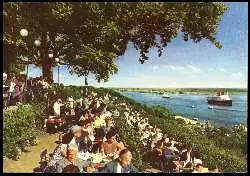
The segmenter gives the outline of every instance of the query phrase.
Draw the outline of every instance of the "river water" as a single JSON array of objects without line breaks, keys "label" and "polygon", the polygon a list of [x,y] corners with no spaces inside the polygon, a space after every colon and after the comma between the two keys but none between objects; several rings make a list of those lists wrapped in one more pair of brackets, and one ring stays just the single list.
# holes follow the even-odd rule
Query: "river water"
[{"label": "river water", "polygon": [[[209,95],[179,94],[170,94],[171,98],[168,99],[162,98],[162,95],[151,93],[127,92],[119,92],[123,95],[133,99],[138,102],[150,106],[155,106],[160,105],[168,108],[179,115],[186,117],[194,118],[198,118],[199,121],[203,122],[208,119],[213,125],[218,126],[231,126],[240,123],[246,125],[247,123],[247,94],[242,94],[232,95],[233,105],[230,107],[224,107],[214,106],[213,105],[214,109],[208,109],[208,105],[205,98]],[[194,108],[192,107],[194,104]]]}]

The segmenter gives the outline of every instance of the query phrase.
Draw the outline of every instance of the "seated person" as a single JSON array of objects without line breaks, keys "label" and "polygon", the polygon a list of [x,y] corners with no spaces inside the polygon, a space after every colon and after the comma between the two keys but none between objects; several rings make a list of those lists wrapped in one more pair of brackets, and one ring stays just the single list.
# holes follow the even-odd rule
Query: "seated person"
[{"label": "seated person", "polygon": [[111,130],[116,130],[114,128],[111,120],[106,118],[105,120],[106,124],[104,127],[103,125],[103,127],[105,134],[105,135]]},{"label": "seated person", "polygon": [[179,152],[179,151],[176,146],[178,144],[174,144],[172,147],[172,145],[169,147],[167,147],[175,153],[178,154]]},{"label": "seated person", "polygon": [[168,138],[163,137],[162,139],[158,141],[160,145],[164,148],[165,148],[168,143],[169,146],[169,142]]},{"label": "seated person", "polygon": [[180,158],[181,156],[181,161],[184,161],[184,168],[186,164],[190,162],[193,163],[194,158],[194,154],[192,148],[193,147],[188,147],[187,151],[183,152],[182,151]]},{"label": "seated person", "polygon": [[203,165],[201,164],[197,164],[195,167],[194,171],[191,173],[203,173]]},{"label": "seated person", "polygon": [[219,169],[215,164],[214,166],[210,166],[212,167],[208,170],[211,170],[211,173],[220,173]]},{"label": "seated person", "polygon": [[100,105],[98,101],[96,99],[94,102],[93,100],[89,107],[90,110],[91,108],[91,113],[94,114],[95,114],[99,113],[98,109]]},{"label": "seated person", "polygon": [[162,169],[163,168],[163,164],[162,166],[164,157],[163,154],[163,147],[159,144],[161,143],[156,143],[156,145],[153,150],[153,151],[152,155],[153,153],[152,161],[154,165],[154,167],[158,169]]},{"label": "seated person", "polygon": [[80,117],[79,121],[82,120],[87,120],[88,119],[93,120],[93,115],[91,114],[91,110],[90,109],[86,109],[83,111],[83,115]]},{"label": "seated person", "polygon": [[87,132],[89,136],[89,138],[92,140],[90,141],[94,141],[95,137],[94,136],[94,129],[92,127],[92,121],[89,119],[85,119],[87,120],[81,120],[79,123],[81,127],[82,125],[82,130],[83,132]]},{"label": "seated person", "polygon": [[55,165],[57,161],[62,159],[66,157],[67,155],[67,147],[69,143],[70,143],[73,138],[73,134],[71,133],[67,133],[69,134],[65,134],[62,138],[62,143],[57,146],[52,154],[53,154],[53,155],[51,159],[48,163],[44,170],[45,173],[49,173],[54,171]]},{"label": "seated person", "polygon": [[94,119],[93,127],[96,128],[102,128],[100,127],[105,126],[106,122],[105,124],[105,119],[102,117],[96,116]]},{"label": "seated person", "polygon": [[64,168],[63,167],[62,173],[80,173],[80,169],[76,166],[72,164],[69,165]]},{"label": "seated person", "polygon": [[114,156],[120,152],[124,147],[125,146],[121,143],[118,143],[115,138],[116,138],[116,133],[112,131],[110,132],[106,135],[107,141],[103,142],[101,145],[101,152],[103,155],[107,155]]},{"label": "seated person", "polygon": [[76,158],[77,152],[78,150],[76,146],[71,146],[67,148],[67,157],[57,161],[55,165],[56,165],[56,173],[62,173],[63,169],[67,166],[73,164],[71,165],[79,166],[77,167],[81,170],[85,164],[85,162],[83,165],[82,161]]},{"label": "seated person", "polygon": [[81,135],[80,141],[79,150],[85,152],[91,152],[93,144],[92,146],[92,142],[90,138],[89,139],[89,135],[88,132],[84,131],[83,133],[82,131],[82,137]]},{"label": "seated person", "polygon": [[136,168],[131,164],[132,156],[131,152],[127,149],[123,149],[120,153],[118,158],[115,160],[107,164],[105,168],[100,172],[104,173],[136,173],[138,172]]},{"label": "seated person", "polygon": [[156,156],[162,156],[163,152],[163,148],[164,149],[161,144],[162,143],[157,142],[155,148],[154,146],[153,152],[155,155]]},{"label": "seated person", "polygon": [[[80,126],[75,125],[71,127],[68,134],[65,135],[69,135],[71,139],[71,141],[66,145],[69,146],[74,145],[79,147],[80,143],[80,138],[82,134],[82,130]],[[62,149],[62,155],[65,156],[66,156],[67,149],[66,151],[65,147],[63,151]]]},{"label": "seated person", "polygon": [[104,136],[105,138],[105,133],[103,128],[95,128],[94,130],[95,132],[93,133],[95,133],[94,137],[95,137],[94,143],[92,151],[94,153],[99,153],[101,149],[101,145],[103,141]]},{"label": "seated person", "polygon": [[174,154],[173,150],[170,149],[171,145],[171,143],[167,143],[165,146],[164,152],[164,156],[167,156],[165,157],[170,156],[174,155]]},{"label": "seated person", "polygon": [[75,109],[75,117],[78,122],[80,118],[84,115],[84,111],[82,107],[80,102],[77,102],[77,107]]}]

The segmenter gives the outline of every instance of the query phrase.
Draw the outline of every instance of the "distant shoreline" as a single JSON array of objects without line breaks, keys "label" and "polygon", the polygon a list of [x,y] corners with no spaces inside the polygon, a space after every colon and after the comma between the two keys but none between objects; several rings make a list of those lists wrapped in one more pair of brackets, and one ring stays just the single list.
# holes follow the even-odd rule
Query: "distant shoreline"
[{"label": "distant shoreline", "polygon": [[140,88],[110,88],[112,89],[121,92],[132,92],[147,93],[164,94],[164,93],[175,94],[185,94],[204,95],[213,95],[217,93],[215,92],[222,91],[227,92],[230,94],[246,94],[248,93],[248,89],[227,89],[219,88],[221,89],[208,88],[204,89],[190,88],[164,88],[160,89]]}]

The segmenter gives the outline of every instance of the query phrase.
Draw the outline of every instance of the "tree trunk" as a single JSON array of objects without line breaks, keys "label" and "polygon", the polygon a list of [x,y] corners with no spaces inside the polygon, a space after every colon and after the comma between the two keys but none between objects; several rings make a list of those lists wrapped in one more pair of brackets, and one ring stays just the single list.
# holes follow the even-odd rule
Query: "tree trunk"
[{"label": "tree trunk", "polygon": [[86,88],[85,89],[85,94],[87,98],[88,90],[87,88],[88,84],[87,79],[87,75],[85,75],[85,84]]},{"label": "tree trunk", "polygon": [[49,48],[47,40],[47,32],[42,32],[42,36],[41,49],[41,58],[42,68],[43,78],[49,82],[52,83],[53,81],[53,76],[52,63],[52,59],[48,57],[49,52]]},{"label": "tree trunk", "polygon": [[85,74],[85,86],[89,85],[88,84],[87,80],[87,76]]}]

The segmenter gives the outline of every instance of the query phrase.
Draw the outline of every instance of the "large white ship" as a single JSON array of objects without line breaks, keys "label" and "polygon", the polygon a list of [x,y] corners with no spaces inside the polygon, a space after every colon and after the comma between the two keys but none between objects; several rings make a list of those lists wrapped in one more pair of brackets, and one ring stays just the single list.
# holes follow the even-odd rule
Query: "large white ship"
[{"label": "large white ship", "polygon": [[217,92],[217,94],[215,96],[207,97],[207,103],[211,105],[227,106],[232,106],[232,100],[230,96],[228,95],[228,91],[226,95],[225,96],[224,92]]}]

